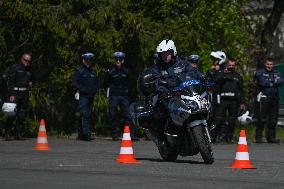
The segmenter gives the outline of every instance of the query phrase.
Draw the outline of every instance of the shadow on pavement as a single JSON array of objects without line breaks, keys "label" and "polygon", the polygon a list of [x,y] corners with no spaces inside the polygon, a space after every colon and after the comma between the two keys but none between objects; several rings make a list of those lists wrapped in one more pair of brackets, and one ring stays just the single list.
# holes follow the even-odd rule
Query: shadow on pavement
[{"label": "shadow on pavement", "polygon": [[[143,161],[159,162],[169,163],[171,161],[165,161],[161,159],[157,158],[135,158],[136,160]],[[182,163],[197,164],[206,164],[203,162],[188,160],[177,160],[172,162],[173,163]]]}]

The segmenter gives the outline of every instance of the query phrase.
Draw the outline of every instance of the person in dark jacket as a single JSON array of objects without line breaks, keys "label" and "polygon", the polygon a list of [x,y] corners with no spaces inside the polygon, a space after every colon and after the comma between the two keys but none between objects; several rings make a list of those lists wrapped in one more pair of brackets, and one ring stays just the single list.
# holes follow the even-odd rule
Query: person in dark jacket
[{"label": "person in dark jacket", "polygon": [[173,41],[168,39],[165,39],[158,45],[156,51],[159,57],[157,63],[153,65],[148,69],[150,69],[152,73],[154,78],[156,78],[155,87],[155,92],[153,92],[157,94],[160,93],[160,94],[165,93],[170,91],[170,88],[175,87],[181,82],[180,77],[178,77],[185,73],[187,77],[195,78],[193,77],[197,74],[192,70],[194,69],[190,63],[187,60],[179,58],[177,55],[177,51],[175,45]]},{"label": "person in dark jacket", "polygon": [[[220,100],[218,108],[217,107],[216,117],[217,137],[217,142],[224,140],[227,142],[233,142],[233,135],[236,122],[238,115],[239,109],[245,109],[242,98],[243,94],[243,80],[239,73],[235,72],[236,64],[236,59],[229,59],[226,68],[218,74],[216,76],[216,84],[219,90],[218,92],[220,96]],[[228,110],[228,127],[224,124],[226,116]]]},{"label": "person in dark jacket", "polygon": [[[3,104],[7,98],[7,90],[8,92],[7,86],[6,79],[5,81],[4,77],[2,73],[0,73],[0,107],[4,106],[3,105]],[[2,129],[2,124],[1,127]]]},{"label": "person in dark jacket", "polygon": [[8,102],[12,102],[17,104],[17,112],[15,117],[8,117],[7,120],[5,127],[5,140],[10,140],[10,138],[12,126],[14,119],[16,119],[15,134],[16,134],[15,139],[18,140],[22,140],[23,138],[24,123],[26,118],[28,114],[29,100],[29,90],[32,86],[32,74],[30,68],[31,59],[31,55],[26,53],[24,54],[23,54],[21,58],[21,62],[17,64],[14,64],[10,67],[8,77]]},{"label": "person in dark jacket", "polygon": [[281,141],[278,139],[276,139],[276,128],[278,119],[278,115],[279,103],[278,105],[279,97],[279,93],[278,89],[280,85],[282,85],[283,81],[280,76],[279,72],[274,70],[274,59],[269,57],[266,60],[264,64],[265,68],[259,69],[256,71],[255,78],[258,86],[259,92],[257,96],[257,102],[259,103],[258,108],[259,108],[257,117],[256,134],[256,143],[262,143],[264,142],[262,138],[263,136],[263,130],[265,126],[266,132],[266,138],[268,143],[278,143]]},{"label": "person in dark jacket", "polygon": [[89,141],[93,138],[91,138],[92,120],[92,108],[94,97],[99,87],[98,79],[94,70],[91,69],[94,59],[94,54],[90,53],[86,53],[82,55],[82,64],[75,72],[73,78],[73,83],[75,87],[78,92],[76,96],[77,99],[79,99],[79,107],[81,118],[81,125],[78,130],[78,139],[81,140]]},{"label": "person in dark jacket", "polygon": [[218,129],[216,126],[216,120],[215,122],[216,116],[216,112],[218,108],[220,96],[218,94],[219,92],[218,85],[216,85],[216,78],[218,74],[220,74],[226,64],[227,59],[226,56],[225,52],[219,51],[212,51],[210,54],[211,60],[212,58],[212,63],[211,68],[207,71],[205,75],[205,79],[207,80],[208,84],[211,84],[210,99],[211,105],[210,116],[209,114],[208,125],[209,125],[211,129],[211,133],[212,141],[215,142],[218,134]]},{"label": "person in dark jacket", "polygon": [[118,125],[120,125],[117,120],[118,120],[118,108],[119,106],[123,113],[122,117],[124,118],[124,124],[128,124],[130,127],[130,133],[132,141],[140,140],[136,136],[136,130],[134,126],[131,121],[131,118],[129,110],[129,101],[128,97],[129,87],[129,72],[128,68],[124,65],[125,58],[125,54],[122,52],[115,52],[113,55],[115,60],[115,64],[113,65],[107,70],[105,78],[105,84],[107,87],[107,95],[109,98],[109,121],[112,127],[111,132],[112,139],[115,141],[119,139],[118,131]]},{"label": "person in dark jacket", "polygon": [[204,77],[204,75],[199,71],[198,66],[200,58],[199,55],[190,55],[188,59],[188,60],[192,67],[193,68],[189,70],[191,71],[186,75],[188,75],[197,80],[202,80]]},{"label": "person in dark jacket", "polygon": [[2,104],[3,104],[7,97],[6,95],[7,95],[8,90],[6,80],[5,81],[4,77],[2,73],[0,73],[0,105],[2,108]]}]

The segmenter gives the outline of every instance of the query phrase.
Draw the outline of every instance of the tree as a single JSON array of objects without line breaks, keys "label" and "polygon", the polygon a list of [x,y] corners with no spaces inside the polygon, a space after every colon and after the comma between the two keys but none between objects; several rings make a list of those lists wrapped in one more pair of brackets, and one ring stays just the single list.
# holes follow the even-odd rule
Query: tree
[{"label": "tree", "polygon": [[263,63],[263,61],[267,55],[271,51],[272,47],[271,42],[272,42],[273,34],[279,23],[283,12],[284,12],[284,1],[278,0],[274,0],[274,4],[272,9],[270,15],[264,25],[261,35],[260,43],[263,50],[264,50],[258,62],[258,67],[261,67]]},{"label": "tree", "polygon": [[[222,50],[226,52],[228,56],[237,58],[243,65],[252,62],[247,52],[251,45],[254,38],[246,29],[247,20],[242,14],[240,8],[247,0],[233,0],[229,2],[225,0],[215,0],[211,1],[203,0],[155,0],[151,1],[141,0],[85,0],[81,1],[75,0],[20,0],[16,1],[10,0],[3,0],[0,7],[0,52],[1,69],[5,69],[16,61],[18,56],[25,51],[31,51],[33,58],[33,68],[36,80],[32,93],[31,103],[36,116],[42,116],[40,112],[47,117],[52,129],[61,132],[69,133],[74,131],[76,127],[75,120],[76,104],[73,100],[74,93],[70,79],[81,60],[81,54],[87,51],[95,53],[95,68],[99,76],[103,75],[104,71],[113,63],[112,53],[118,50],[126,53],[126,61],[132,73],[131,78],[132,85],[131,100],[135,99],[137,95],[136,86],[136,80],[140,72],[153,62],[152,57],[156,47],[161,40],[169,38],[174,40],[178,49],[178,55],[185,56],[198,53],[201,57],[201,70],[206,71],[211,63],[209,55],[211,51]],[[94,105],[97,114],[93,117],[104,124],[107,113],[107,101],[104,90],[100,90]]]}]

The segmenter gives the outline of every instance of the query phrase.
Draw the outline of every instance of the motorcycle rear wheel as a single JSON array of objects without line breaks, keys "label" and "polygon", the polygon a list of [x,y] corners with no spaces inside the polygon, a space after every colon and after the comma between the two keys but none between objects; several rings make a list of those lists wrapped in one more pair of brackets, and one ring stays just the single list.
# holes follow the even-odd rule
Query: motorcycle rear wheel
[{"label": "motorcycle rear wheel", "polygon": [[168,145],[167,142],[163,141],[160,141],[158,145],[158,149],[161,156],[163,160],[168,161],[175,161],[177,159],[178,155],[176,150]]},{"label": "motorcycle rear wheel", "polygon": [[203,127],[205,126],[199,125],[194,127],[193,127],[192,131],[194,136],[195,142],[197,145],[199,149],[199,151],[203,159],[206,164],[211,164],[215,161],[214,160],[212,149],[206,134],[203,131]]}]

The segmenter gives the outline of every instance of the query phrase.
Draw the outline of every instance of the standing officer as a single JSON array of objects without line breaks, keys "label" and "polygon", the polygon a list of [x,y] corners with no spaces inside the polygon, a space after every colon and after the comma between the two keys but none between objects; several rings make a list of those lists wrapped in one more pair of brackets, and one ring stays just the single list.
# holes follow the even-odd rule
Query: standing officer
[{"label": "standing officer", "polygon": [[[238,116],[239,108],[244,110],[244,104],[242,104],[243,86],[243,80],[239,73],[235,72],[236,64],[236,59],[229,59],[226,68],[222,71],[216,76],[216,84],[219,90],[220,100],[219,106],[218,106],[216,114],[216,125],[219,130],[217,130],[217,142],[224,139],[228,142],[233,142],[233,135],[236,122]],[[224,124],[227,110],[229,116],[228,125],[228,129]]]},{"label": "standing officer", "polygon": [[212,63],[211,68],[207,71],[206,76],[206,77],[210,82],[214,83],[215,81],[216,74],[219,72],[221,66],[223,68],[225,64],[226,60],[226,54],[224,52],[220,51],[212,51],[210,54],[211,60],[212,58]]},{"label": "standing officer", "polygon": [[188,75],[195,79],[200,80],[204,78],[203,74],[199,71],[198,66],[200,58],[199,55],[190,55],[190,57],[188,59],[189,63],[190,63],[192,68],[190,70],[188,73]]},{"label": "standing officer", "polygon": [[[212,58],[212,63],[211,67],[207,72],[205,75],[207,82],[213,86],[213,88],[210,94],[211,98],[211,107],[210,116],[208,122],[212,130],[211,134],[213,141],[216,141],[216,138],[219,131],[218,132],[219,129],[216,125],[215,121],[217,108],[218,108],[218,104],[220,103],[220,97],[218,94],[219,92],[218,85],[215,84],[216,76],[225,68],[223,68],[227,59],[225,53],[221,51],[212,51],[210,54],[211,60]],[[221,68],[222,66],[222,70]]]},{"label": "standing officer", "polygon": [[79,99],[79,107],[81,118],[81,125],[78,130],[78,139],[81,140],[90,141],[91,139],[92,117],[91,119],[92,112],[92,108],[94,97],[98,89],[98,80],[95,71],[92,70],[91,67],[93,63],[94,59],[94,54],[90,53],[86,53],[82,55],[82,65],[78,68],[74,74],[73,79],[73,83],[78,92],[77,93],[76,98]]},{"label": "standing officer", "polygon": [[256,143],[263,143],[262,136],[264,125],[266,128],[266,138],[268,143],[280,143],[279,139],[276,139],[276,129],[278,118],[278,103],[279,97],[278,88],[283,82],[278,72],[274,70],[274,59],[270,57],[266,59],[264,66],[266,67],[256,71],[255,77],[259,90],[257,97],[257,101],[259,104],[259,109],[257,118],[256,137]]},{"label": "standing officer", "polygon": [[0,73],[0,98],[1,96],[0,101],[0,105],[2,108],[2,105],[6,99],[7,97],[6,98],[7,92],[7,86],[6,82],[2,73]]},{"label": "standing officer", "polygon": [[128,91],[129,81],[129,71],[124,64],[125,54],[122,52],[115,52],[113,55],[115,60],[115,64],[109,69],[107,71],[105,81],[108,88],[107,91],[109,99],[110,106],[109,107],[109,120],[112,127],[111,133],[113,141],[114,140],[118,140],[117,127],[118,124],[116,120],[117,120],[118,116],[118,107],[123,110],[123,116],[125,119],[125,124],[129,124],[130,128],[131,140],[136,141],[139,139],[135,136],[135,132],[136,132],[134,127],[131,123],[131,119],[129,109]]},{"label": "standing officer", "polygon": [[21,58],[21,62],[17,64],[14,64],[10,67],[8,77],[8,88],[9,92],[8,93],[9,101],[17,104],[17,108],[16,117],[9,117],[8,116],[5,128],[5,140],[10,140],[10,132],[14,119],[16,118],[16,123],[15,132],[16,136],[15,139],[18,140],[22,140],[22,136],[24,127],[24,122],[27,116],[29,103],[29,88],[31,88],[32,84],[32,74],[30,69],[31,55],[27,53],[23,54]]},{"label": "standing officer", "polygon": [[[7,97],[6,98],[7,92],[7,85],[2,73],[0,73],[0,107],[2,107],[2,106],[5,101]],[[1,129],[2,127],[2,126],[0,127]]]}]

